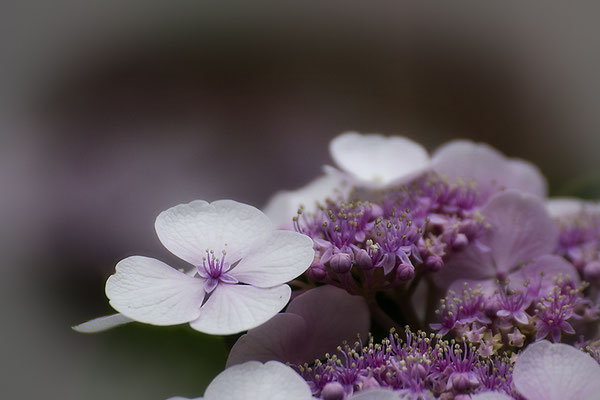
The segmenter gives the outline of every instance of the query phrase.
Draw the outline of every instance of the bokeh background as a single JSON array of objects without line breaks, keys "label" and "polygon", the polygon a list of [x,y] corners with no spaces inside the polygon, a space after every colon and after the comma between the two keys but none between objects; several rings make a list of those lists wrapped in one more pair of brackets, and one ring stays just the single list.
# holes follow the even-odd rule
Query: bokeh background
[{"label": "bokeh background", "polygon": [[178,266],[178,261],[162,247],[152,231],[155,215],[173,205],[197,199],[231,198],[261,207],[276,190],[297,188],[319,174],[322,165],[330,162],[326,146],[331,138],[346,130],[407,135],[431,149],[456,137],[488,142],[507,154],[536,162],[548,177],[551,193],[598,197],[600,128],[600,32],[598,3],[436,2],[418,5],[401,2],[324,2],[114,1],[3,1],[0,7],[0,240],[1,262],[0,397],[24,399],[162,399],[177,394],[198,396],[224,365],[227,345],[223,339],[200,334],[186,327],[156,328],[134,324],[95,336],[72,333],[71,325],[111,312],[104,295],[104,283],[119,260],[133,254],[149,255]]}]

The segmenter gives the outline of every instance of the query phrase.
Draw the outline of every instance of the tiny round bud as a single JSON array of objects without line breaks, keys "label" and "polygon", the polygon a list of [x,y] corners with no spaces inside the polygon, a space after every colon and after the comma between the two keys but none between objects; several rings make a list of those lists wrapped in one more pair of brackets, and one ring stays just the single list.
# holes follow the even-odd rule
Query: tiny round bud
[{"label": "tiny round bud", "polygon": [[425,267],[426,267],[433,272],[436,272],[440,270],[444,265],[442,258],[438,256],[433,255],[426,258],[425,263]]},{"label": "tiny round bud", "polygon": [[362,249],[356,254],[356,262],[359,267],[364,270],[370,270],[374,268],[374,265],[372,259],[369,255],[366,250]]},{"label": "tiny round bud", "polygon": [[600,261],[593,261],[586,264],[583,271],[584,277],[587,280],[594,282],[598,281],[600,278]]},{"label": "tiny round bud", "polygon": [[321,393],[321,400],[342,400],[346,399],[346,394],[344,389],[342,385],[338,382],[328,382],[324,387]]},{"label": "tiny round bud", "polygon": [[407,281],[413,278],[414,276],[414,268],[413,266],[409,264],[402,263],[398,265],[398,266],[396,274],[397,274],[397,280],[402,281]]},{"label": "tiny round bud", "polygon": [[463,249],[469,244],[469,240],[466,235],[462,233],[458,233],[454,239],[452,243],[452,249],[458,251]]},{"label": "tiny round bud", "polygon": [[329,261],[330,267],[337,273],[345,273],[349,272],[352,266],[352,256],[346,253],[338,253],[333,255]]},{"label": "tiny round bud", "polygon": [[325,266],[321,263],[317,262],[313,262],[313,263],[306,272],[307,276],[312,280],[317,282],[322,281],[326,277],[327,273]]}]

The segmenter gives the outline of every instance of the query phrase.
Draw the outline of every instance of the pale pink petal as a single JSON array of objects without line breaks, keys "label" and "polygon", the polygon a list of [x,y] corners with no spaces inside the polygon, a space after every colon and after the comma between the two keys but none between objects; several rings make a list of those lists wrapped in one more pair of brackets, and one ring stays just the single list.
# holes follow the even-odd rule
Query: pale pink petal
[{"label": "pale pink petal", "polygon": [[486,144],[472,142],[465,140],[456,140],[441,146],[432,156],[433,169],[440,174],[448,177],[452,180],[462,179],[467,181],[474,181],[477,185],[478,190],[485,199],[497,192],[507,189],[514,189],[540,197],[544,197],[546,193],[546,182],[544,177],[534,165],[521,160],[507,158],[503,154]]},{"label": "pale pink petal", "polygon": [[554,285],[554,279],[560,274],[566,278],[570,278],[575,285],[579,285],[580,281],[579,274],[573,265],[562,257],[551,255],[547,255],[538,258],[533,262],[514,272],[508,276],[510,283],[510,287],[515,290],[523,289],[527,281],[529,281],[528,286],[541,284],[541,296],[547,295]]},{"label": "pale pink petal", "polygon": [[326,285],[310,290],[294,299],[287,308],[286,312],[302,316],[306,323],[308,334],[305,338],[304,361],[311,361],[317,358],[323,358],[325,353],[332,352],[345,340],[353,343],[358,333],[366,339],[370,326],[370,313],[365,299],[361,296],[354,296],[349,294],[344,290],[331,286]]},{"label": "pale pink petal", "polygon": [[513,369],[513,381],[518,392],[528,400],[597,400],[600,395],[600,365],[587,354],[568,345],[557,343],[553,344],[547,341],[541,341],[529,345],[518,357]]},{"label": "pale pink petal", "polygon": [[314,258],[313,241],[308,236],[296,232],[280,230],[272,232],[254,243],[254,248],[249,250],[229,273],[240,281],[259,287],[270,287],[285,283],[297,277],[307,270]]},{"label": "pale pink petal", "polygon": [[250,285],[230,284],[219,284],[203,306],[197,319],[190,323],[191,327],[201,332],[222,335],[234,334],[254,328],[264,323],[276,315],[288,303],[291,293],[290,286],[282,285],[270,288],[258,288]]},{"label": "pale pink petal", "polygon": [[476,394],[471,397],[471,400],[513,400],[513,397],[507,395],[507,394],[500,392],[494,392],[488,391],[490,392],[483,392]]},{"label": "pale pink petal", "polygon": [[306,381],[291,368],[279,362],[271,361],[265,364],[255,361],[250,361],[243,364],[233,366],[220,373],[208,386],[205,393],[204,400],[247,400],[251,399],[270,400],[312,400],[310,389]]},{"label": "pale pink petal", "polygon": [[219,258],[224,249],[227,253],[226,259],[230,263],[237,261],[253,247],[253,242],[262,238],[272,230],[272,224],[269,218],[259,210],[252,206],[230,200],[221,200],[210,203],[203,201],[195,201],[188,204],[182,204],[171,208],[161,213],[156,219],[155,228],[158,236],[164,246],[174,254],[186,261],[196,266],[201,265],[207,249],[213,250]]},{"label": "pale pink petal", "polygon": [[111,306],[125,316],[134,320],[155,325],[171,325],[184,323],[196,319],[200,313],[200,307],[205,296],[203,279],[193,278],[172,268],[159,260],[138,256],[134,256],[124,259],[116,265],[116,273],[107,279],[106,288],[106,294],[110,301]]},{"label": "pale pink petal", "polygon": [[501,177],[503,186],[507,189],[515,189],[521,192],[530,194],[543,199],[547,196],[548,191],[547,186],[547,182],[540,169],[535,165],[528,161],[519,159],[511,159],[507,161],[506,173]]},{"label": "pale pink petal", "polygon": [[434,281],[438,287],[445,288],[456,281],[491,279],[495,277],[496,272],[490,251],[484,251],[475,245],[471,245],[461,251],[450,255],[444,264],[441,270],[432,275]]},{"label": "pale pink petal", "polygon": [[536,197],[511,190],[497,194],[491,198],[489,202],[480,212],[491,227],[482,242],[491,249],[492,256],[495,262],[497,271],[509,272],[520,264],[552,252],[556,246],[558,238],[558,228],[546,210],[543,202]]},{"label": "pale pink petal", "polygon": [[339,135],[330,142],[330,153],[333,159],[341,169],[355,178],[360,183],[367,183],[385,185],[392,183],[400,183],[405,179],[411,179],[425,170],[429,164],[429,157],[427,151],[419,144],[407,138],[397,136],[387,137],[377,134],[370,134],[364,135],[354,132],[350,132]]},{"label": "pale pink petal", "polygon": [[104,331],[133,321],[132,319],[126,317],[119,313],[114,314],[93,319],[89,321],[83,323],[72,327],[72,329],[80,333],[96,333]]},{"label": "pale pink petal", "polygon": [[305,339],[308,333],[304,319],[299,315],[288,313],[279,313],[265,323],[251,330],[239,338],[230,351],[227,361],[227,367],[243,363],[252,360],[264,362],[274,360],[296,364],[300,364],[310,361],[314,361],[314,357],[311,359],[307,359],[303,356],[305,348]]},{"label": "pale pink petal", "polygon": [[400,398],[398,394],[391,390],[383,389],[371,389],[373,390],[368,390],[356,393],[350,396],[347,400],[399,400]]},{"label": "pale pink petal", "polygon": [[271,219],[275,227],[283,229],[293,229],[293,217],[298,215],[297,213],[300,206],[303,206],[304,212],[310,213],[316,210],[319,202],[323,203],[328,197],[336,198],[345,192],[343,179],[337,175],[333,174],[326,174],[314,180],[305,186],[297,190],[291,191],[281,191],[275,194],[269,201],[262,211]]}]

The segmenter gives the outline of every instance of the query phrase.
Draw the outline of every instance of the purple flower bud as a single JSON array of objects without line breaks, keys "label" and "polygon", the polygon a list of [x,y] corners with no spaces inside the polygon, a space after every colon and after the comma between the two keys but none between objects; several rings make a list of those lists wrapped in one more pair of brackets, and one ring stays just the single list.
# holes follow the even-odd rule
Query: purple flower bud
[{"label": "purple flower bud", "polygon": [[346,395],[345,391],[343,387],[340,383],[336,382],[328,382],[324,387],[321,393],[321,400],[342,400],[346,399]]},{"label": "purple flower bud", "polygon": [[311,280],[316,281],[321,281],[326,278],[327,272],[325,267],[322,263],[318,262],[313,262],[313,263],[306,272],[307,275]]},{"label": "purple flower bud", "polygon": [[584,268],[583,273],[586,280],[593,282],[597,282],[600,278],[600,261],[593,261],[588,263],[587,263]]},{"label": "purple flower bud", "polygon": [[452,249],[458,251],[463,249],[469,244],[469,240],[466,235],[462,233],[458,233],[454,239],[452,243]]},{"label": "purple flower bud", "polygon": [[366,250],[362,249],[356,254],[356,262],[359,267],[364,270],[370,270],[374,268],[373,260],[372,259],[369,255]]},{"label": "purple flower bud", "polygon": [[396,274],[396,280],[401,281],[407,281],[413,278],[415,273],[413,265],[402,263],[398,265],[398,266]]},{"label": "purple flower bud", "polygon": [[448,384],[451,388],[457,392],[465,392],[471,389],[476,388],[479,384],[477,379],[474,373],[462,372],[456,372],[451,375]]},{"label": "purple flower bud", "polygon": [[432,271],[432,272],[436,272],[440,270],[443,267],[444,263],[441,257],[434,255],[427,257],[426,261],[425,262],[425,267]]},{"label": "purple flower bud", "polygon": [[351,255],[346,253],[338,253],[333,255],[329,261],[331,268],[337,273],[345,273],[349,272],[352,266],[353,259]]}]

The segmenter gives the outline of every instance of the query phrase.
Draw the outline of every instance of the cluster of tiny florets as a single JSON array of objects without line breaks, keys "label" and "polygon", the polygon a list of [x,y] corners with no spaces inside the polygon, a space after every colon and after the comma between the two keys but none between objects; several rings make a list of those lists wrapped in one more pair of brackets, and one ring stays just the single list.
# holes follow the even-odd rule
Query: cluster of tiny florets
[{"label": "cluster of tiny florets", "polygon": [[314,212],[307,213],[302,207],[294,219],[295,230],[313,238],[316,253],[315,260],[305,275],[315,282],[337,285],[354,294],[372,293],[404,284],[413,278],[418,268],[434,272],[440,270],[448,256],[454,252],[461,251],[485,232],[486,223],[476,209],[478,195],[474,188],[460,182],[452,184],[434,174],[425,177],[408,186],[403,186],[377,192],[355,192],[348,198],[359,198],[363,200],[327,200]]},{"label": "cluster of tiny florets", "polygon": [[483,357],[473,345],[443,340],[440,334],[429,334],[421,331],[413,332],[407,327],[402,338],[394,329],[389,336],[379,343],[375,343],[372,336],[366,345],[359,339],[353,346],[346,344],[338,348],[338,354],[327,354],[325,362],[318,360],[312,365],[306,364],[294,367],[309,382],[313,395],[324,400],[343,399],[353,393],[377,387],[392,389],[407,399],[453,399],[462,394],[469,394],[489,390],[501,391],[511,394],[511,359],[502,356]]},{"label": "cluster of tiny florets", "polygon": [[443,335],[450,333],[458,339],[477,346],[481,354],[486,355],[496,354],[499,350],[516,350],[535,340],[548,339],[554,342],[558,342],[565,337],[576,333],[572,323],[582,328],[598,318],[596,305],[584,297],[585,283],[577,286],[570,280],[558,275],[554,281],[554,285],[543,292],[539,289],[524,288],[520,290],[512,290],[503,285],[491,295],[485,295],[481,289],[467,286],[460,294],[451,291],[440,301],[440,305],[436,313],[439,322],[431,324],[431,328]]}]

